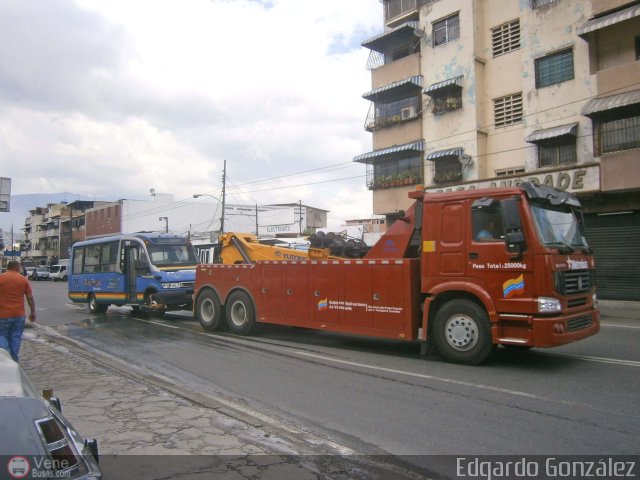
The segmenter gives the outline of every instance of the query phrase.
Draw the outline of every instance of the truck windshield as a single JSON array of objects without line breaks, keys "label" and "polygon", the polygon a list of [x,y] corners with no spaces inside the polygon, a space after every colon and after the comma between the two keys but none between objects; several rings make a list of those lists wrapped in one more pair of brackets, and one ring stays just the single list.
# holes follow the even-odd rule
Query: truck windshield
[{"label": "truck windshield", "polygon": [[555,206],[548,204],[535,203],[531,206],[540,238],[545,246],[555,247],[568,252],[572,252],[576,249],[589,249],[584,233],[582,224],[580,220],[579,213],[573,207],[566,205]]},{"label": "truck windshield", "polygon": [[150,258],[152,264],[159,267],[168,266],[192,266],[197,265],[198,261],[193,248],[190,244],[174,245],[157,244],[148,246],[148,251]]}]

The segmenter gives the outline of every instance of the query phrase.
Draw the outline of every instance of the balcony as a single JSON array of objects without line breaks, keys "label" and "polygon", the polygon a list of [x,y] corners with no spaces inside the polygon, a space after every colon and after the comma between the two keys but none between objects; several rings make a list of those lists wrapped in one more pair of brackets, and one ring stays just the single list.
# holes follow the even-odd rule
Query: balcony
[{"label": "balcony", "polygon": [[384,6],[384,14],[385,24],[388,26],[395,26],[408,20],[418,20],[420,7],[433,3],[439,0],[383,0]]}]

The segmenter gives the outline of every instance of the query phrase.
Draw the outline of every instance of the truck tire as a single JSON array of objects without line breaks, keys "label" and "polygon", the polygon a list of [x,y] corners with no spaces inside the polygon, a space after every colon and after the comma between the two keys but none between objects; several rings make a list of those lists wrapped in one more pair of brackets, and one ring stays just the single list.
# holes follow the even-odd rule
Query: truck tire
[{"label": "truck tire", "polygon": [[195,310],[196,316],[202,328],[208,331],[215,331],[220,329],[224,320],[224,313],[222,309],[220,301],[217,295],[214,291],[207,289],[200,295],[199,295]]},{"label": "truck tire", "polygon": [[94,294],[90,294],[88,298],[88,308],[91,314],[98,314],[105,313],[108,308],[108,304],[104,304],[98,303],[96,298]]},{"label": "truck tire", "polygon": [[228,298],[226,302],[226,320],[230,331],[238,335],[249,335],[253,329],[256,323],[255,316],[255,308],[251,299],[248,294],[242,291],[234,291]]},{"label": "truck tire", "polygon": [[471,365],[478,365],[484,362],[493,351],[489,318],[484,308],[469,299],[455,299],[444,304],[435,315],[434,336],[436,345],[442,357],[449,362]]}]

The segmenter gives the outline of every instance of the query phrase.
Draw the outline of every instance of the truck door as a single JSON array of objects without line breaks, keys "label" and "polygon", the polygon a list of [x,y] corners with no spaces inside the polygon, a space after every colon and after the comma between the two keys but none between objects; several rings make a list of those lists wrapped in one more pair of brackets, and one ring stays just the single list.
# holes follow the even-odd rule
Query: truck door
[{"label": "truck door", "polygon": [[469,281],[479,286],[490,294],[498,311],[507,312],[517,312],[526,307],[519,300],[526,297],[527,290],[533,288],[532,279],[532,266],[531,255],[523,245],[523,252],[508,251],[506,239],[507,233],[503,224],[503,207],[499,198],[485,197],[472,202],[471,207],[470,238],[468,251],[467,274]]}]

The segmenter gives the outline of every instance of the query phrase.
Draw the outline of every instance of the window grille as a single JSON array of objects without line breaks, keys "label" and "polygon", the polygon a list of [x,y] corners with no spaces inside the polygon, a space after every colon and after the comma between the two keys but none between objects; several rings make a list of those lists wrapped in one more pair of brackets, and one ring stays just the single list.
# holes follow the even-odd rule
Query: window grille
[{"label": "window grille", "polygon": [[447,112],[462,108],[462,94],[460,88],[454,88],[447,91],[433,98],[433,113],[438,114]]},{"label": "window grille", "polygon": [[576,137],[572,136],[565,136],[547,140],[538,143],[538,157],[539,167],[545,167],[577,163]]},{"label": "window grille", "polygon": [[531,9],[535,9],[552,4],[557,2],[559,0],[531,0]]},{"label": "window grille", "polygon": [[415,155],[402,158],[394,158],[378,162],[372,165],[367,165],[367,175],[368,185],[371,190],[388,188],[406,185],[414,185],[422,182],[422,156],[413,154]]},{"label": "window grille", "polygon": [[451,156],[447,157],[442,157],[432,161],[432,167],[433,183],[438,184],[453,183],[462,180],[462,165],[457,156]]},{"label": "window grille", "polygon": [[510,125],[521,122],[523,118],[523,109],[522,92],[494,99],[494,121],[496,127],[500,127]]},{"label": "window grille", "polygon": [[568,49],[535,60],[535,68],[536,88],[540,88],[570,80],[574,78],[574,72],[573,49]]},{"label": "window grille", "polygon": [[496,177],[504,176],[517,175],[525,173],[525,168],[521,167],[519,168],[503,169],[495,171]]},{"label": "window grille", "polygon": [[599,128],[600,154],[615,152],[640,148],[640,116],[632,116],[627,118],[623,118],[600,122]]},{"label": "window grille", "polygon": [[520,48],[520,22],[518,18],[517,20],[510,21],[492,29],[492,42],[493,56],[495,57]]},{"label": "window grille", "polygon": [[432,41],[432,45],[434,46],[442,45],[458,38],[460,33],[459,22],[459,15],[456,14],[434,23],[433,22]]}]

